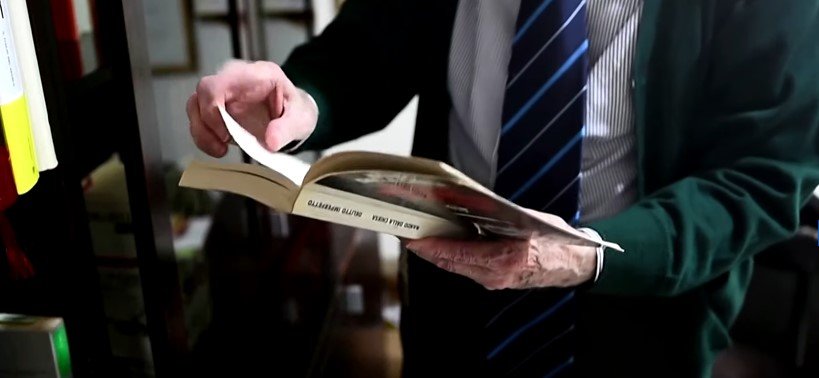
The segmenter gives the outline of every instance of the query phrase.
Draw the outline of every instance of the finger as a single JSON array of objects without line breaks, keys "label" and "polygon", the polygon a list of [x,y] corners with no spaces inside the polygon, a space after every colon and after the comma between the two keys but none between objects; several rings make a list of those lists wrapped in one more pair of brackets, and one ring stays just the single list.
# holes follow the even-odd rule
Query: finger
[{"label": "finger", "polygon": [[302,100],[292,97],[296,95],[289,93],[285,93],[283,112],[280,117],[270,121],[265,132],[265,144],[268,149],[272,151],[277,151],[294,140],[301,140],[307,137],[316,125],[316,119],[312,112]]},{"label": "finger", "polygon": [[495,280],[497,276],[495,273],[487,268],[479,266],[461,263],[450,260],[442,259],[433,259],[429,261],[442,269],[450,272],[464,276],[479,282],[490,281]]},{"label": "finger", "polygon": [[213,76],[209,76],[202,79],[199,83],[196,91],[198,99],[199,114],[204,125],[222,142],[226,142],[230,136],[219,111],[219,107],[225,105],[225,99],[227,88],[227,82],[228,78]]},{"label": "finger", "polygon": [[205,127],[200,117],[197,95],[194,93],[189,99],[186,105],[186,108],[190,124],[190,132],[198,148],[212,156],[217,157],[223,157],[227,151],[227,146],[217,138],[209,128]]},{"label": "finger", "polygon": [[219,110],[220,105],[236,114],[237,107],[241,107],[243,103],[257,103],[264,100],[270,95],[283,74],[279,68],[273,62],[261,62],[251,63],[235,60],[227,63],[219,71],[217,75],[208,76],[202,79],[197,89],[200,97],[200,112],[204,122],[221,141],[228,141],[230,137]]},{"label": "finger", "polygon": [[267,97],[274,86],[280,81],[287,78],[279,66],[272,62],[266,61],[247,62],[238,60],[231,60],[218,70],[217,76],[223,79],[228,90],[226,94],[226,100],[229,102],[233,100],[256,102],[262,101]]},{"label": "finger", "polygon": [[483,254],[478,253],[478,248],[489,248],[496,250],[494,242],[488,242],[479,244],[474,242],[442,238],[436,238],[435,237],[421,239],[408,243],[407,248],[419,255],[430,260],[444,259],[467,264],[486,265],[489,259]]},{"label": "finger", "polygon": [[270,117],[273,119],[279,118],[283,115],[284,111],[284,94],[285,90],[279,85],[273,89],[272,93],[269,97],[270,103],[270,108],[271,112]]},{"label": "finger", "polygon": [[293,133],[293,129],[299,126],[295,125],[296,120],[293,114],[297,110],[292,110],[285,112],[280,117],[270,121],[265,131],[265,146],[272,151],[278,151],[289,143],[294,140]]},{"label": "finger", "polygon": [[239,61],[230,61],[219,72],[219,76],[223,78],[226,87],[225,102],[229,103],[235,101],[254,103],[269,101],[270,111],[270,118],[276,118],[282,115],[283,105],[289,87],[294,87],[281,68],[273,62],[261,61],[250,63]]},{"label": "finger", "polygon": [[442,238],[426,238],[408,242],[407,248],[424,257],[432,259],[445,259],[467,264],[478,265],[494,269],[508,269],[525,265],[529,248],[529,240],[515,240],[511,239],[496,241],[466,241]]},{"label": "finger", "polygon": [[193,137],[194,142],[199,149],[211,156],[218,158],[223,157],[227,152],[227,146],[215,138],[211,132],[200,127],[196,127],[190,126],[190,132]]},{"label": "finger", "polygon": [[440,268],[452,273],[466,277],[472,280],[490,290],[504,289],[513,287],[514,280],[512,276],[499,275],[495,272],[484,267],[460,263],[449,260],[439,259],[431,262]]}]

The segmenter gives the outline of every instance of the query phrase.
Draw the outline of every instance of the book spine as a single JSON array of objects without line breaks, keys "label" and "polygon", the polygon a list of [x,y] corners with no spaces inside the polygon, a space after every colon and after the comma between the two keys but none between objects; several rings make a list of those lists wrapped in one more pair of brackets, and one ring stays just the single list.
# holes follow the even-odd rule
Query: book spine
[{"label": "book spine", "polygon": [[410,209],[403,208],[352,193],[342,191],[315,184],[310,184],[303,187],[294,204],[292,214],[301,216],[392,235],[403,238],[416,239],[432,236],[445,236],[456,237],[465,234],[465,230],[459,225],[442,218]]},{"label": "book spine", "polygon": [[9,8],[6,0],[0,0],[0,116],[3,122],[3,131],[10,155],[11,163],[18,194],[26,193],[35,185],[39,178],[39,173],[30,122],[28,108],[16,53],[16,47],[11,32]]},{"label": "book spine", "polygon": [[21,71],[23,85],[28,104],[28,108],[36,152],[38,167],[40,171],[52,169],[57,166],[57,160],[54,148],[46,103],[44,96],[38,61],[33,38],[26,1],[10,1],[8,3],[13,37],[14,39]]}]

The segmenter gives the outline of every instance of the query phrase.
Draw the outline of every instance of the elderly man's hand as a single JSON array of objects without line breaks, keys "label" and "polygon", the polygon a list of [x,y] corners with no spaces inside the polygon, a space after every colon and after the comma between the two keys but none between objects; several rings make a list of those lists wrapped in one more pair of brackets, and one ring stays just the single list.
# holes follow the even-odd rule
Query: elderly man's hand
[{"label": "elderly man's hand", "polygon": [[[469,278],[489,289],[519,289],[545,287],[565,287],[579,285],[593,278],[596,270],[597,258],[595,247],[558,244],[546,237],[537,237],[527,240],[471,241],[466,241],[438,238],[429,238],[409,241],[406,246],[412,252],[443,269]],[[539,213],[538,216],[556,218],[548,214]],[[564,227],[571,227],[563,222]]]},{"label": "elderly man's hand", "polygon": [[278,65],[272,62],[260,61],[256,62],[230,61],[221,68],[217,74],[202,78],[187,103],[190,132],[198,148],[214,157],[223,157],[227,152],[227,147],[230,136],[217,108],[224,105],[229,113],[270,151],[278,151],[293,141],[303,140],[309,136],[317,125],[318,109],[309,94],[295,86]]}]

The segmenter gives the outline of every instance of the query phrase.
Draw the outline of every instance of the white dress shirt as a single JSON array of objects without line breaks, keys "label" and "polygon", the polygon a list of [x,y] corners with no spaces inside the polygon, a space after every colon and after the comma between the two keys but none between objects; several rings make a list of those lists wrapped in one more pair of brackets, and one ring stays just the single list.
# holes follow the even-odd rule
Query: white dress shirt
[{"label": "white dress shirt", "polygon": [[[586,133],[583,140],[580,191],[581,222],[585,222],[616,214],[634,202],[636,193],[636,159],[633,111],[631,93],[631,68],[642,4],[642,0],[586,0],[588,21],[590,72],[586,114]],[[458,6],[451,44],[448,84],[453,104],[449,123],[450,157],[454,166],[489,188],[493,186],[496,170],[496,163],[504,93],[507,77],[507,70],[520,0],[461,0]]]}]

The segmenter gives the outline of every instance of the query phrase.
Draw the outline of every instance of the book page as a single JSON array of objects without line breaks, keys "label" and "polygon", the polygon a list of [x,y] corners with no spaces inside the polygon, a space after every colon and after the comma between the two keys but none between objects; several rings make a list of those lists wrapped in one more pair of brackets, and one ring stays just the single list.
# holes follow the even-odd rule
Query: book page
[{"label": "book page", "polygon": [[281,174],[289,179],[293,183],[300,187],[303,182],[305,177],[310,168],[309,164],[291,155],[283,153],[272,152],[263,146],[258,139],[235,121],[225,109],[222,105],[219,110],[230,135],[240,148],[245,152],[253,159],[262,165],[267,167]]},{"label": "book page", "polygon": [[[303,187],[303,191],[316,185],[324,188],[311,188],[313,192],[331,189],[334,193],[365,200],[374,200],[384,208],[396,211],[409,211],[443,220],[466,230],[471,230],[478,235],[519,238],[546,236],[559,243],[596,246],[601,244],[620,250],[618,245],[606,242],[599,243],[583,232],[563,225],[551,218],[538,216],[496,194],[456,169],[442,162],[428,159],[362,151],[342,152],[322,158],[311,167],[290,155],[271,152],[262,145],[259,140],[236,122],[223,107],[219,107],[220,111],[230,134],[236,143],[256,161],[288,178],[294,185]],[[309,208],[304,200],[308,196],[300,196],[295,209],[311,216],[324,216],[323,220],[337,222],[345,217],[330,220],[331,215]],[[246,193],[253,192],[247,188],[241,188]]]},{"label": "book page", "polygon": [[257,165],[229,163],[213,163],[193,161],[184,172],[179,182],[179,186],[204,190],[214,190],[232,193],[251,198],[275,210],[287,213],[292,212],[293,204],[298,193],[299,188],[285,177],[278,173]]},{"label": "book page", "polygon": [[314,164],[305,179],[305,183],[314,181],[323,176],[350,171],[366,171],[370,170],[395,171],[444,177],[470,184],[479,185],[467,176],[442,162],[418,157],[408,157],[376,152],[360,151],[347,151],[324,157]]},{"label": "book page", "polygon": [[569,227],[561,227],[559,219],[538,216],[525,209],[490,192],[485,188],[457,179],[453,176],[446,177],[391,170],[362,170],[331,173],[306,183],[302,190],[317,187],[331,188],[337,192],[349,193],[381,203],[384,208],[401,209],[427,214],[447,221],[473,233],[473,236],[523,239],[533,237],[548,237],[556,243],[594,246],[601,245],[586,234]]}]

